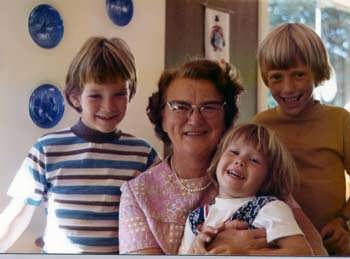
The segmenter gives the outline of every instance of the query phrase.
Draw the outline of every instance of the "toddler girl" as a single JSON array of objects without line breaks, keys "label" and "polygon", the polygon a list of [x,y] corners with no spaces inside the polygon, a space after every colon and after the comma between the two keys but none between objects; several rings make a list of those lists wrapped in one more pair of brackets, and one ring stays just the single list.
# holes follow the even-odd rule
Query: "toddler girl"
[{"label": "toddler girl", "polygon": [[218,187],[219,193],[213,204],[197,208],[188,217],[182,242],[178,253],[191,253],[192,242],[198,239],[206,240],[208,250],[215,251],[215,240],[211,242],[220,228],[228,221],[237,220],[245,221],[250,228],[266,228],[266,237],[269,247],[261,250],[244,251],[246,253],[260,255],[310,255],[312,252],[302,232],[297,224],[289,207],[283,200],[289,195],[296,180],[296,168],[293,160],[272,131],[262,126],[254,124],[245,124],[229,130],[221,142],[208,170]]}]

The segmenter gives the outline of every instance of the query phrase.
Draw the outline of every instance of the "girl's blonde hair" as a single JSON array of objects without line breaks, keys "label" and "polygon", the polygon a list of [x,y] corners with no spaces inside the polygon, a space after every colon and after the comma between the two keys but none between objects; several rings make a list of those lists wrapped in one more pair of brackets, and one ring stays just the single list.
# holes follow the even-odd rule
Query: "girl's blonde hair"
[{"label": "girl's blonde hair", "polygon": [[285,23],[278,26],[271,31],[259,45],[257,55],[263,81],[268,86],[267,74],[270,69],[287,69],[295,65],[298,58],[307,66],[314,75],[315,79],[315,86],[330,78],[331,68],[326,49],[320,37],[310,28],[305,25],[298,23]]},{"label": "girl's blonde hair", "polygon": [[137,79],[135,63],[134,57],[126,43],[120,38],[91,37],[87,40],[71,62],[66,78],[65,89],[65,95],[68,103],[79,112],[81,112],[81,107],[75,107],[71,102],[70,98],[72,94],[81,94],[85,84],[92,82],[98,84],[102,84],[115,83],[120,78],[128,82],[129,100],[135,95]]},{"label": "girl's blonde hair", "polygon": [[249,124],[243,124],[232,128],[227,131],[220,143],[209,167],[208,172],[216,185],[218,185],[216,173],[217,166],[222,155],[231,143],[239,139],[248,145],[251,145],[264,155],[267,159],[268,167],[268,172],[266,178],[257,195],[269,195],[274,196],[280,199],[284,199],[292,192],[293,188],[297,181],[297,171],[295,163],[292,157],[279,140],[273,131],[261,125],[251,123]]}]

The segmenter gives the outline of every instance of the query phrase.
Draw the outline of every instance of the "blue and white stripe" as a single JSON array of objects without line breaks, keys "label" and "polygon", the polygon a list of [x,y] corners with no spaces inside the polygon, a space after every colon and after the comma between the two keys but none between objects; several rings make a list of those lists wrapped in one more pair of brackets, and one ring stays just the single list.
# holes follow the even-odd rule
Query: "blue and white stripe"
[{"label": "blue and white stripe", "polygon": [[118,228],[120,187],[124,182],[134,177],[140,172],[144,171],[159,159],[155,150],[144,140],[119,132],[116,137],[105,143],[96,143],[84,140],[84,127],[80,121],[81,132],[68,129],[46,135],[39,139],[31,149],[15,178],[8,192],[11,196],[25,199],[30,205],[39,205],[43,200],[47,207],[47,224],[44,237],[45,244],[44,248],[45,252],[54,253],[118,253]]}]

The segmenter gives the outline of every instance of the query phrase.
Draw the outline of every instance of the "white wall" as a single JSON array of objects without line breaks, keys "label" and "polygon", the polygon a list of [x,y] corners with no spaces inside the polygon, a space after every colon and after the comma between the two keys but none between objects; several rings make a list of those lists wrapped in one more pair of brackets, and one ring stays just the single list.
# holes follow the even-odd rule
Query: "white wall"
[{"label": "white wall", "polygon": [[[269,30],[269,26],[268,7],[268,0],[259,0],[259,24],[258,22],[259,29],[259,33],[258,38],[260,43],[267,34]],[[264,84],[263,79],[262,81],[259,65],[258,67],[257,98],[257,112],[260,112],[267,109],[267,99],[268,89]]]},{"label": "white wall", "polygon": [[[138,70],[139,82],[136,95],[129,106],[127,116],[120,127],[130,133],[148,139],[162,155],[162,144],[156,138],[145,112],[148,97],[155,89],[157,80],[164,66],[165,10],[165,0],[134,0],[134,17],[126,27],[118,27],[109,20],[105,8],[105,0],[48,0],[44,1],[34,0],[0,0],[0,93],[0,117],[1,121],[0,134],[1,143],[0,148],[0,163],[2,169],[0,175],[0,212],[4,209],[10,199],[5,194],[11,181],[30,147],[38,137],[47,132],[72,125],[78,118],[77,114],[67,106],[64,117],[56,127],[49,130],[40,129],[32,123],[28,113],[28,102],[31,92],[39,85],[43,83],[52,83],[63,88],[66,71],[71,60],[85,40],[91,35],[115,36],[123,38],[129,45],[135,56]],[[62,40],[56,48],[47,50],[36,45],[32,40],[28,32],[28,17],[31,10],[40,3],[52,4],[60,13],[64,23],[64,35]],[[22,236],[12,248],[10,252],[34,252],[39,250],[34,246],[34,239],[40,235],[44,224],[43,212],[37,211],[30,226]]]}]

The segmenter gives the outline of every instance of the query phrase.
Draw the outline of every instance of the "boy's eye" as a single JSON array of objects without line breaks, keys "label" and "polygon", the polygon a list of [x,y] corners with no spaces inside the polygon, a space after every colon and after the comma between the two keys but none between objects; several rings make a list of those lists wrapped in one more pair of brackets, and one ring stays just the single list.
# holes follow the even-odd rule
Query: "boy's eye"
[{"label": "boy's eye", "polygon": [[280,81],[282,78],[282,76],[278,74],[274,74],[270,76],[269,79],[270,81],[275,82]]},{"label": "boy's eye", "polygon": [[304,78],[302,77],[306,74],[302,72],[300,72],[295,74],[296,78]]},{"label": "boy's eye", "polygon": [[119,97],[126,97],[127,95],[127,91],[123,92],[119,92],[114,94],[114,96]]},{"label": "boy's eye", "polygon": [[87,96],[92,99],[96,99],[101,97],[101,95],[97,94],[92,94]]}]

